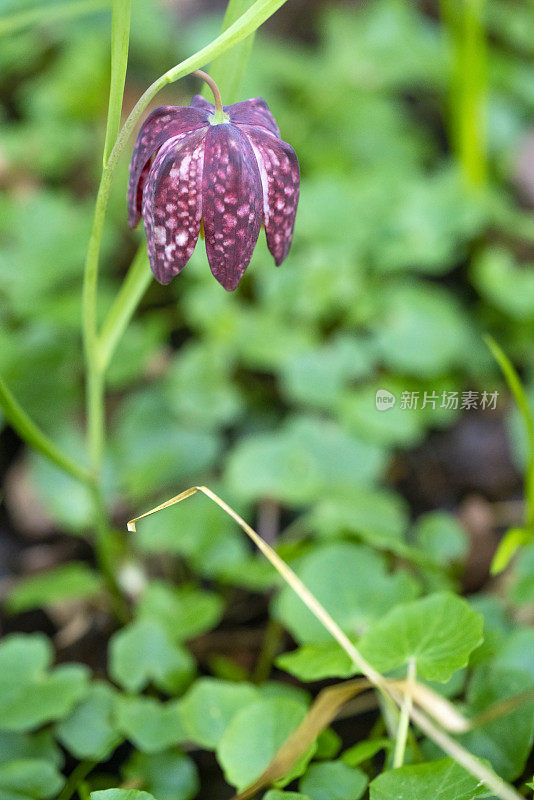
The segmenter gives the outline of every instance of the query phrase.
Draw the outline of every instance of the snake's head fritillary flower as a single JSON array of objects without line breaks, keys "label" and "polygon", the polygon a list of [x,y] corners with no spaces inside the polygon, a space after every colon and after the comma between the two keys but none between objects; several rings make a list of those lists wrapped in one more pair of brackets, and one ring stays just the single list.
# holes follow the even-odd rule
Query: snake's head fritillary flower
[{"label": "snake's head fritillary flower", "polygon": [[189,107],[166,106],[155,109],[145,121],[138,135],[131,163],[128,197],[130,227],[136,227],[142,214],[145,226],[149,259],[155,277],[161,284],[168,284],[185,266],[193,253],[203,224],[207,255],[212,273],[225,289],[230,291],[236,288],[250,261],[263,222],[265,226],[267,245],[278,266],[287,256],[291,244],[299,194],[299,167],[296,155],[291,146],[281,140],[278,127],[264,100],[257,98],[222,107],[217,89],[215,106],[196,94]]}]

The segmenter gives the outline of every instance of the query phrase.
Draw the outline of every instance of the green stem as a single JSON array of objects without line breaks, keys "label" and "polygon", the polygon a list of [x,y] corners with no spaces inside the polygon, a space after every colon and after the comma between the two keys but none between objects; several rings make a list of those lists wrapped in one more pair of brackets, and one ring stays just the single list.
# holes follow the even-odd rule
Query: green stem
[{"label": "green stem", "polygon": [[74,1],[53,5],[43,4],[39,7],[16,13],[0,19],[0,35],[13,34],[33,25],[48,23],[57,19],[73,18],[110,7],[111,0],[74,0]]},{"label": "green stem", "polygon": [[[82,316],[87,378],[86,398],[88,425],[88,445],[91,468],[98,486],[100,479],[104,437],[104,373],[99,362],[97,320],[98,264],[106,212],[111,184],[111,170],[104,166],[98,191],[84,274]],[[112,34],[112,68],[105,148],[111,148],[115,143],[120,122],[128,49],[131,0],[114,0],[113,5]]]},{"label": "green stem", "polygon": [[[98,264],[107,206],[111,184],[111,171],[104,165],[97,196],[85,267],[83,288],[82,319],[86,374],[87,443],[91,470],[94,481],[92,491],[95,525],[95,548],[98,560],[111,595],[118,609],[124,602],[115,575],[114,562],[115,550],[109,529],[101,486],[101,479],[104,443],[105,417],[105,372],[100,362],[97,320]],[[128,51],[131,0],[114,0],[113,7],[111,42],[112,59],[109,103],[104,153],[114,146],[120,124]]]},{"label": "green stem", "polygon": [[64,471],[84,484],[91,484],[91,474],[58,448],[32,420],[20,405],[3,380],[0,377],[0,405],[8,421],[25,442],[46,457]]},{"label": "green stem", "polygon": [[88,446],[91,468],[97,479],[100,473],[103,448],[104,429],[103,396],[104,381],[98,358],[97,310],[98,262],[111,178],[109,171],[104,168],[96,202],[92,229],[86,261],[83,288],[82,319],[87,378],[86,387],[86,396],[88,431]]},{"label": "green stem", "polygon": [[79,786],[96,765],[98,762],[90,760],[85,760],[78,763],[78,764],[71,773],[57,799],[58,800],[69,800],[77,790]]},{"label": "green stem", "polygon": [[194,70],[191,74],[202,79],[209,87],[213,95],[215,111],[214,117],[216,122],[220,123],[224,122],[227,117],[225,117],[220,91],[218,85],[212,77],[202,70]]},{"label": "green stem", "polygon": [[100,488],[93,484],[92,494],[95,528],[95,551],[99,568],[105,582],[112,604],[115,615],[123,624],[130,620],[130,611],[121,591],[116,578],[116,554],[119,548],[116,536],[109,526],[107,513]]},{"label": "green stem", "polygon": [[[407,692],[404,696],[400,712],[397,730],[393,760],[393,769],[403,766],[405,753],[409,727],[410,716],[412,712],[413,703],[411,694]],[[415,681],[416,675],[416,667],[414,659],[409,660],[407,672],[407,683],[412,685]]]},{"label": "green stem", "polygon": [[117,346],[152,278],[147,256],[146,247],[144,242],[139,248],[131,264],[127,274],[102,326],[98,342],[99,361],[101,369],[105,372],[110,363]]}]

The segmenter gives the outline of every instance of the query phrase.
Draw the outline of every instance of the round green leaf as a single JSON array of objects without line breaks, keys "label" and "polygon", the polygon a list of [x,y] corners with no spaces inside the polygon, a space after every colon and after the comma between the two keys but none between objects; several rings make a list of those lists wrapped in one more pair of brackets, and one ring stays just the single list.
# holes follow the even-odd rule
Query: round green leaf
[{"label": "round green leaf", "polygon": [[415,536],[422,549],[441,563],[446,564],[460,560],[466,556],[468,546],[467,535],[465,530],[454,516],[441,511],[436,511],[423,515],[418,518],[415,528]]},{"label": "round green leaf", "polygon": [[104,760],[108,757],[121,739],[113,719],[116,692],[107,683],[99,682],[92,685],[83,701],[74,708],[70,715],[60,722],[56,729],[57,736],[61,743],[74,755],[79,759]]},{"label": "round green leaf", "polygon": [[483,617],[473,610],[466,601],[450,593],[444,592],[431,595],[425,598],[396,606],[382,619],[375,623],[360,640],[358,646],[363,655],[380,671],[388,671],[402,666],[413,660],[419,676],[426,679],[446,682],[457,669],[466,665],[470,654],[482,641]]},{"label": "round green leaf", "polygon": [[188,586],[183,586],[176,588],[164,582],[154,580],[148,584],[140,599],[137,612],[139,617],[143,619],[154,619],[162,626],[173,641],[185,641],[201,634],[216,626],[221,619],[224,609],[223,600],[217,594]]},{"label": "round green leaf", "polygon": [[181,718],[179,701],[170,701],[164,704],[153,698],[141,696],[139,697],[119,697],[116,706],[116,725],[123,735],[132,741],[142,752],[154,753],[187,740]]},{"label": "round green leaf", "polygon": [[276,665],[304,682],[310,682],[332,678],[347,678],[353,675],[358,671],[354,666],[352,660],[336,641],[313,644],[308,644],[287,653],[280,655],[276,660]]},{"label": "round green leaf", "polygon": [[46,800],[55,796],[61,789],[64,783],[64,778],[57,770],[55,765],[45,760],[37,759],[21,759],[8,762],[0,765],[0,797],[12,800]]},{"label": "round green leaf", "polygon": [[69,713],[76,703],[84,697],[88,689],[89,670],[81,664],[63,665],[49,673],[39,670],[39,664],[20,668],[21,672],[13,671],[10,682],[7,675],[3,685],[0,679],[0,729],[14,731],[28,731],[54,720],[59,719]]},{"label": "round green leaf", "polygon": [[248,705],[235,715],[222,737],[217,748],[217,757],[224,771],[227,781],[241,790],[258,777],[268,765],[277,751],[303,720],[306,712],[306,706],[293,700],[283,699],[264,699]]},{"label": "round green leaf", "polygon": [[[316,547],[296,564],[296,572],[304,583],[348,634],[354,636],[364,632],[371,623],[382,616],[402,600],[416,595],[417,587],[407,573],[401,570],[391,574],[386,571],[385,563],[380,555],[366,547],[350,543],[334,543]],[[290,587],[284,587],[274,604],[273,613],[288,629],[299,642],[317,642],[330,641],[331,637],[324,627],[311,613]]]},{"label": "round green leaf", "polygon": [[219,743],[226,729],[236,714],[243,708],[258,699],[258,690],[250,684],[242,683],[234,683],[207,677],[198,679],[183,697],[180,704],[181,716],[187,734],[193,742],[206,749],[214,749]]},{"label": "round green leaf", "polygon": [[227,479],[236,496],[248,501],[268,497],[293,505],[298,505],[316,500],[320,496],[329,492],[352,488],[355,483],[369,484],[381,474],[385,466],[386,456],[384,450],[373,443],[366,442],[345,432],[335,422],[308,417],[296,417],[289,420],[282,431],[255,435],[239,443],[229,458],[227,469]]},{"label": "round green leaf", "polygon": [[364,772],[357,768],[352,767],[341,761],[330,761],[311,765],[299,782],[299,791],[308,796],[313,800],[358,800],[363,794],[366,788],[368,780]]},{"label": "round green leaf", "polygon": [[385,772],[375,778],[370,785],[370,800],[431,800],[469,800],[489,794],[484,786],[451,758],[447,758],[427,763],[407,766]]},{"label": "round green leaf", "polygon": [[131,789],[109,789],[99,791],[91,792],[90,796],[91,800],[155,800],[152,794],[149,794],[148,792]]},{"label": "round green leaf", "polygon": [[[497,773],[506,780],[515,780],[522,772],[534,741],[534,702],[526,700],[522,705],[506,715],[505,719],[499,718],[477,727],[460,737],[465,747],[479,757],[488,759]],[[532,688],[532,677],[528,672],[511,668],[494,668],[489,665],[482,665],[475,671],[468,688],[467,698],[470,712],[474,715],[487,709],[494,704]]]},{"label": "round green leaf", "polygon": [[186,649],[172,641],[163,627],[152,619],[141,619],[128,625],[114,635],[110,643],[110,674],[117,683],[129,691],[134,692],[139,691],[151,683],[169,693],[177,693],[188,683],[194,672],[194,660]]},{"label": "round green leaf", "polygon": [[128,780],[147,787],[158,800],[189,800],[197,794],[199,789],[199,781],[196,766],[192,759],[177,750],[171,750],[152,754],[135,752],[123,770],[123,774]]}]

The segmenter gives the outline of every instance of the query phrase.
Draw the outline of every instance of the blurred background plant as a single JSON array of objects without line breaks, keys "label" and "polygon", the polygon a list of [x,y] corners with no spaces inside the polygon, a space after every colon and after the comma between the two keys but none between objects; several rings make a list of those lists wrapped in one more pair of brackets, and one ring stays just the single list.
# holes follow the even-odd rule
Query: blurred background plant
[{"label": "blurred background plant", "polygon": [[[311,2],[292,0],[258,32],[240,91],[231,53],[226,54],[227,102],[259,95],[267,99],[284,137],[299,154],[303,188],[290,258],[275,270],[262,236],[240,290],[229,296],[212,280],[202,247],[170,288],[151,283],[108,368],[103,491],[114,527],[112,561],[131,621],[120,631],[94,559],[92,504],[89,489],[29,449],[0,418],[2,632],[39,632],[30,637],[6,638],[0,662],[15,669],[20,698],[8,680],[0,682],[0,791],[9,791],[9,765],[24,759],[47,762],[48,790],[27,789],[27,796],[44,798],[121,784],[151,791],[158,800],[187,800],[197,794],[200,768],[203,796],[229,796],[211,750],[216,750],[228,784],[245,786],[237,724],[220,754],[224,726],[206,729],[201,716],[211,702],[226,721],[246,706],[259,727],[283,716],[285,735],[296,725],[309,696],[272,662],[292,642],[317,644],[325,636],[284,591],[268,612],[277,577],[218,510],[199,497],[144,522],[134,537],[121,534],[127,519],[195,482],[209,485],[230,502],[294,565],[348,633],[360,634],[399,602],[441,589],[463,592],[485,620],[486,640],[473,654],[467,695],[464,671],[457,672],[446,692],[463,698],[470,713],[533,685],[534,547],[526,545],[502,578],[490,581],[489,568],[501,533],[524,524],[522,480],[527,452],[523,428],[482,334],[492,333],[519,370],[529,399],[534,395],[534,170],[532,0]],[[81,293],[83,264],[101,166],[109,91],[109,10],[104,2],[69,3],[51,20],[33,18],[34,1],[2,0],[0,23],[0,373],[26,412],[81,468],[85,468]],[[218,35],[224,8],[217,2],[133,0],[125,114],[152,81]],[[127,149],[114,176],[103,242],[98,312],[102,322],[143,236],[126,226]],[[532,710],[527,704],[508,722],[469,736],[468,746],[507,779],[521,781],[532,743]],[[385,758],[380,744],[333,767],[353,800]],[[499,392],[496,409],[442,408],[442,392]],[[62,666],[49,673],[50,645],[51,636],[59,661],[83,661],[99,679],[106,673],[106,644],[111,637],[109,671],[122,694],[105,682],[88,683],[87,666]],[[350,740],[390,741],[372,713],[351,721]],[[187,104],[199,84],[189,78],[162,90],[152,105]],[[307,771],[300,789],[313,800],[326,800],[326,775]],[[321,742],[325,758],[333,761],[349,729],[344,721]],[[292,671],[303,682],[343,676],[343,670],[302,672]],[[381,388],[397,396],[395,407],[379,412],[374,397]],[[402,408],[402,392],[419,394],[419,409]],[[198,746],[189,756],[174,747],[182,739]],[[195,674],[215,676],[221,683],[193,682]],[[58,768],[72,775],[63,790]],[[408,758],[422,759],[414,739]],[[425,391],[439,399],[421,408]],[[437,757],[425,741],[423,755]]]}]

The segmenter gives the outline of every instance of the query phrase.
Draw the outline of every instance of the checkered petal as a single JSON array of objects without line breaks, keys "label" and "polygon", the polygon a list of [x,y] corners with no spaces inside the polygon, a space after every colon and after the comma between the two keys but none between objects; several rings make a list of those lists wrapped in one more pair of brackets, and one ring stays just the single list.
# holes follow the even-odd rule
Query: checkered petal
[{"label": "checkered petal", "polygon": [[253,148],[258,162],[263,188],[263,214],[268,248],[275,260],[278,267],[287,256],[292,240],[299,195],[300,175],[298,160],[293,148],[273,135],[255,126],[241,126],[241,130],[245,133]]},{"label": "checkered petal", "polygon": [[208,260],[213,274],[226,290],[230,291],[236,288],[250,261],[260,231],[262,218],[262,189],[258,164],[250,143],[245,135],[234,125],[228,123],[211,126],[206,135],[202,190],[203,219]]},{"label": "checkered petal", "polygon": [[231,122],[238,125],[248,125],[257,126],[266,129],[279,138],[280,134],[279,129],[270,111],[266,102],[261,98],[254,98],[224,107],[224,109],[228,114]]},{"label": "checkered petal", "polygon": [[130,176],[128,192],[129,224],[132,229],[137,226],[140,217],[144,185],[149,173],[151,160],[158,150],[171,138],[186,136],[192,131],[208,126],[208,114],[203,110],[196,108],[172,106],[164,106],[154,110],[147,118],[140,129],[135,146],[130,166]]},{"label": "checkered petal", "polygon": [[202,213],[202,203],[201,188],[206,131],[201,129],[182,137],[175,137],[161,148],[151,168],[143,193],[143,215],[147,239],[148,254],[153,274],[160,283],[166,284],[183,269],[192,255],[199,235]]}]

